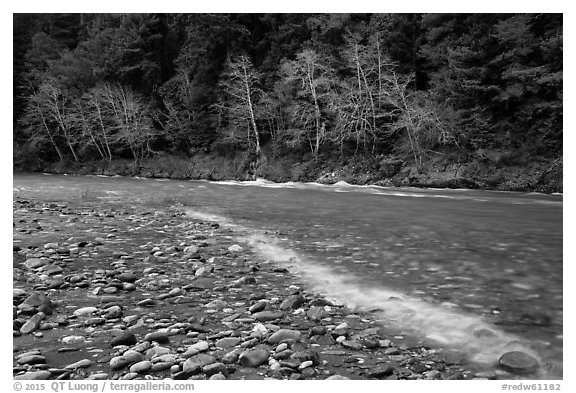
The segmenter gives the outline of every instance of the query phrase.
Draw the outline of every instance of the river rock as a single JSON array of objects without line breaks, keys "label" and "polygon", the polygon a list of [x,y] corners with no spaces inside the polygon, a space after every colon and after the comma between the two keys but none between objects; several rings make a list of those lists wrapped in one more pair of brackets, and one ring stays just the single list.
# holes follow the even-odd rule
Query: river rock
[{"label": "river rock", "polygon": [[354,350],[360,350],[362,349],[362,345],[355,340],[343,340],[340,344],[346,348]]},{"label": "river rock", "polygon": [[31,333],[35,331],[39,328],[41,322],[46,316],[47,315],[42,312],[38,312],[38,313],[31,317],[20,329],[20,333],[23,334],[27,334]]},{"label": "river rock", "polygon": [[327,380],[350,380],[350,378],[337,374],[331,376],[327,378],[325,379]]},{"label": "river rock", "polygon": [[242,366],[255,368],[267,362],[269,357],[269,351],[263,348],[255,348],[244,351],[239,358],[239,362]]},{"label": "river rock", "polygon": [[270,311],[262,311],[256,313],[252,315],[253,318],[260,322],[273,321],[282,317],[283,315],[282,313]]},{"label": "river rock", "polygon": [[382,366],[378,366],[374,368],[369,370],[366,374],[368,378],[381,378],[389,376],[393,374],[394,370],[393,366],[388,365],[384,365]]},{"label": "river rock", "polygon": [[114,357],[110,360],[109,365],[110,367],[113,371],[122,369],[127,366],[131,363],[130,360],[122,356],[117,356],[115,357]]},{"label": "river rock", "polygon": [[50,262],[46,259],[36,258],[32,258],[30,259],[29,259],[24,262],[24,266],[31,270],[47,265]]},{"label": "river rock", "polygon": [[231,246],[228,249],[228,251],[235,253],[239,253],[243,251],[243,248],[240,246],[236,244]]},{"label": "river rock", "polygon": [[148,334],[144,337],[145,342],[146,341],[152,342],[156,342],[160,344],[165,344],[169,343],[169,338],[167,334],[166,333],[158,332],[153,332]]},{"label": "river rock", "polygon": [[135,335],[134,334],[129,332],[126,332],[120,336],[114,338],[110,340],[110,346],[112,347],[122,345],[133,345],[137,343],[137,339]]},{"label": "river rock", "polygon": [[137,305],[139,307],[153,307],[155,304],[156,306],[156,301],[152,299],[148,298],[138,302]]},{"label": "river rock", "polygon": [[152,362],[148,361],[149,360],[145,360],[134,364],[130,367],[130,372],[137,373],[139,374],[144,373],[148,371],[152,368]]},{"label": "river rock", "polygon": [[126,359],[132,363],[136,363],[145,360],[143,354],[133,349],[132,349],[125,351],[122,356]]},{"label": "river rock", "polygon": [[89,367],[92,363],[92,361],[88,359],[83,359],[79,361],[66,366],[64,367],[67,369],[72,369],[74,370],[80,368],[84,368]]},{"label": "river rock", "polygon": [[35,308],[43,312],[47,315],[51,315],[53,306],[51,301],[44,293],[38,292],[34,292],[21,304],[19,308],[22,309],[29,307]]},{"label": "river rock", "polygon": [[207,354],[198,354],[191,357],[184,362],[183,367],[183,371],[186,372],[198,373],[206,366],[210,364],[216,363],[216,359],[214,356]]},{"label": "river rock", "polygon": [[90,318],[85,321],[84,320],[84,325],[87,326],[95,326],[104,324],[106,321],[106,319],[101,317],[92,317],[94,318]]},{"label": "river rock", "polygon": [[121,281],[127,283],[134,283],[138,278],[138,276],[133,272],[125,272],[120,274],[116,277],[116,278]]},{"label": "river rock", "polygon": [[73,335],[70,336],[66,336],[61,338],[62,343],[66,345],[71,345],[83,342],[87,339],[83,336]]},{"label": "river rock", "polygon": [[13,377],[14,380],[49,380],[52,375],[53,374],[49,371],[45,370],[42,370],[38,371],[29,371],[22,375],[18,375]]},{"label": "river rock", "polygon": [[24,365],[28,364],[29,365],[34,364],[45,363],[47,359],[43,356],[38,354],[34,354],[30,355],[21,357],[17,360],[18,364]]},{"label": "river rock", "polygon": [[301,334],[299,331],[295,330],[283,329],[281,329],[272,334],[272,336],[268,339],[268,343],[272,344],[276,344],[286,340],[300,341]]},{"label": "river rock", "polygon": [[90,307],[83,307],[75,310],[73,313],[74,316],[83,316],[87,315],[92,314],[98,311],[98,308],[89,306]]},{"label": "river rock", "polygon": [[183,355],[183,357],[188,358],[197,354],[201,352],[207,351],[209,349],[209,345],[208,342],[204,341],[200,341],[188,347],[186,351]]},{"label": "river rock", "polygon": [[305,302],[305,298],[301,295],[292,295],[283,301],[280,305],[280,309],[283,310],[299,309],[304,303]]},{"label": "river rock", "polygon": [[[151,348],[146,352],[146,356],[149,360],[156,357],[160,357],[166,355],[170,353],[170,349],[165,347],[157,346],[155,346]],[[163,361],[165,360],[161,360],[159,361]]]},{"label": "river rock", "polygon": [[506,353],[500,357],[499,362],[500,366],[505,369],[513,373],[518,374],[523,374],[530,373],[535,371],[539,368],[539,364],[537,360],[533,357],[523,352],[519,351],[512,351]]},{"label": "river rock", "polygon": [[221,359],[222,362],[228,364],[236,363],[238,361],[239,357],[242,352],[243,351],[239,348],[225,354]]},{"label": "river rock", "polygon": [[104,317],[108,319],[112,319],[121,318],[123,314],[122,310],[120,306],[115,305],[105,309],[104,312]]},{"label": "river rock", "polygon": [[219,373],[225,376],[229,375],[228,374],[228,371],[226,366],[222,363],[217,362],[205,366],[203,367],[202,372],[207,376],[211,376]]},{"label": "river rock", "polygon": [[308,311],[306,314],[308,318],[312,321],[317,322],[326,317],[327,313],[324,307],[318,306],[312,306]]},{"label": "river rock", "polygon": [[240,343],[240,339],[236,337],[225,337],[227,338],[223,338],[216,341],[215,345],[220,348],[226,349],[234,347]]}]

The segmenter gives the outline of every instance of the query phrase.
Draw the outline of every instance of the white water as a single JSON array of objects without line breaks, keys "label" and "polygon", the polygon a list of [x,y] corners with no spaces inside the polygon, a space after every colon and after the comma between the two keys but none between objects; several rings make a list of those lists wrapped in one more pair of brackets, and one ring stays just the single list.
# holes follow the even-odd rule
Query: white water
[{"label": "white water", "polygon": [[430,343],[459,350],[466,354],[474,362],[492,366],[496,365],[500,356],[506,352],[514,350],[522,350],[540,360],[539,355],[523,344],[518,336],[502,331],[479,316],[470,314],[456,309],[457,305],[433,303],[409,296],[399,291],[384,287],[366,287],[360,278],[348,272],[344,277],[322,263],[282,245],[281,241],[256,230],[236,224],[224,217],[188,210],[188,215],[202,220],[213,221],[238,232],[238,240],[247,244],[263,258],[290,269],[291,273],[303,279],[312,289],[325,295],[327,299],[334,300],[353,309],[376,310],[373,314],[382,325],[408,332]]},{"label": "white water", "polygon": [[[215,184],[241,186],[245,187],[282,188],[313,189],[327,189],[337,192],[362,192],[389,197],[435,198],[472,201],[479,202],[489,202],[494,198],[483,198],[473,195],[462,195],[462,192],[473,192],[476,190],[466,189],[439,189],[435,188],[417,189],[413,192],[409,189],[402,189],[373,185],[354,185],[344,181],[340,181],[334,184],[322,184],[315,182],[309,182],[305,183],[295,182],[275,183],[271,181],[260,178],[253,181],[238,181],[232,180],[211,182]],[[522,198],[520,193],[508,191],[490,191],[491,193],[512,195],[519,194],[519,198],[511,198],[505,201],[512,204],[538,204],[557,205],[561,206],[564,202],[553,200],[545,200],[530,198]],[[546,194],[532,192],[524,194],[527,196],[545,196]],[[452,192],[456,195],[445,195],[446,192]],[[433,191],[439,191],[443,193],[436,193]],[[555,195],[562,195],[557,192]]]}]

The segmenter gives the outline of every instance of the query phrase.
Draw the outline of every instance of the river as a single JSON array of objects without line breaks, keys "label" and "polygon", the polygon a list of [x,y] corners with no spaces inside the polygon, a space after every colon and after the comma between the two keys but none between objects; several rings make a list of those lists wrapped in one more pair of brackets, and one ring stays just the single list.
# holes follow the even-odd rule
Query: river
[{"label": "river", "polygon": [[182,181],[116,177],[15,174],[13,180],[14,195],[58,199],[99,198],[138,204],[181,204],[192,216],[211,219],[236,229],[241,237],[264,257],[288,266],[314,289],[351,306],[371,310],[381,323],[400,334],[410,334],[427,344],[453,348],[465,352],[472,361],[494,364],[505,351],[519,349],[534,355],[541,362],[562,368],[563,316],[563,196],[528,193],[351,186],[343,182],[328,186],[311,183],[232,182]]}]

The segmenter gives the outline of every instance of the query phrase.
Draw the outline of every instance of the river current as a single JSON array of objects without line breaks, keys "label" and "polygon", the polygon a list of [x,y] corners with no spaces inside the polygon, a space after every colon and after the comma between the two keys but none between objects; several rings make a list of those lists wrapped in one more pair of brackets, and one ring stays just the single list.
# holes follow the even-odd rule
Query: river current
[{"label": "river current", "polygon": [[503,352],[518,349],[530,353],[541,362],[562,367],[563,315],[563,195],[469,190],[449,190],[355,186],[343,183],[328,186],[310,183],[233,182],[182,181],[116,177],[15,174],[13,180],[14,195],[59,199],[90,197],[136,204],[180,204],[194,217],[215,220],[236,230],[239,236],[265,258],[287,266],[316,290],[337,301],[372,312],[381,323],[400,334],[414,335],[424,343],[463,351],[475,362],[494,364]]}]

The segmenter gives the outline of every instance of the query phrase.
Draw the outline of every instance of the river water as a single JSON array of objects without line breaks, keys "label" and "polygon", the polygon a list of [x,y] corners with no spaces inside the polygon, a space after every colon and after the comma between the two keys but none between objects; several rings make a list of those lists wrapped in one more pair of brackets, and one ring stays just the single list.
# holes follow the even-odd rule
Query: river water
[{"label": "river water", "polygon": [[342,182],[329,186],[310,183],[232,182],[181,181],[116,177],[15,174],[13,180],[14,195],[59,199],[99,198],[138,204],[182,204],[192,216],[211,219],[236,229],[242,238],[264,257],[288,266],[314,289],[351,306],[369,310],[385,325],[399,334],[410,334],[429,345],[457,349],[467,354],[470,360],[480,363],[495,364],[500,355],[510,350],[522,350],[533,355],[542,363],[562,368],[563,320],[563,195],[467,190],[448,190],[354,186]]}]

